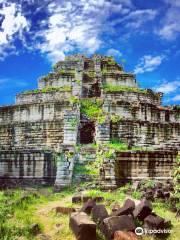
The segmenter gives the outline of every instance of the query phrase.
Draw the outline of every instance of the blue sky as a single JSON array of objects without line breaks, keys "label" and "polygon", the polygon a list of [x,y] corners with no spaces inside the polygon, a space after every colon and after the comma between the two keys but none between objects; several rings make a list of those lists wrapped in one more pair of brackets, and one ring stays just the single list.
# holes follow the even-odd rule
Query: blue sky
[{"label": "blue sky", "polygon": [[176,104],[180,104],[180,65],[179,61],[180,53],[180,0],[174,0],[79,0],[15,0],[0,0],[0,105],[6,105],[14,103],[15,94],[24,90],[37,88],[37,78],[49,72],[53,63],[64,58],[65,55],[80,52],[89,55],[96,53],[112,55],[120,62],[125,59],[124,65],[126,70],[137,74],[137,79],[141,87],[146,88],[152,88],[156,91],[160,91],[164,92],[164,105]]}]

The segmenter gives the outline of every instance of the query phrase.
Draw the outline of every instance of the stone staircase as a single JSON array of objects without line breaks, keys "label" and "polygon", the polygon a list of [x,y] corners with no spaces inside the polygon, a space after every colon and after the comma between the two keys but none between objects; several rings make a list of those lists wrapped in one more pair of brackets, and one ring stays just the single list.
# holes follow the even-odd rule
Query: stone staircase
[{"label": "stone staircase", "polygon": [[74,163],[77,156],[73,146],[65,146],[61,153],[58,154],[56,158],[57,160],[57,171],[56,176],[55,187],[60,188],[62,188],[70,186],[72,182],[73,171],[74,167]]},{"label": "stone staircase", "polygon": [[77,140],[77,136],[79,121],[79,110],[74,111],[76,110],[71,111],[67,110],[68,111],[64,111],[64,139],[63,144],[60,144],[57,155],[57,169],[55,185],[55,189],[59,189],[70,186],[72,182],[73,171],[74,167],[74,163],[77,156],[75,145]]}]

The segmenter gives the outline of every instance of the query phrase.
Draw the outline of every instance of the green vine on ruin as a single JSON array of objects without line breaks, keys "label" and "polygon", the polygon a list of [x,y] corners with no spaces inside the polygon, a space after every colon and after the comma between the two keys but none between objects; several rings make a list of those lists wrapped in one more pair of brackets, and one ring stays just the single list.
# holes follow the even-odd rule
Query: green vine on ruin
[{"label": "green vine on ruin", "polygon": [[134,92],[146,94],[149,92],[145,89],[141,89],[133,87],[123,86],[119,86],[108,84],[104,84],[103,86],[103,90],[106,92]]},{"label": "green vine on ruin", "polygon": [[81,99],[80,102],[81,106],[80,107],[80,112],[85,115],[90,119],[94,121],[97,121],[102,124],[105,120],[105,118],[104,113],[102,108],[103,102],[103,100],[101,99],[93,98],[89,99],[91,98],[87,99]]},{"label": "green vine on ruin", "polygon": [[71,86],[63,86],[61,87],[46,87],[41,89],[37,89],[26,91],[21,94],[25,94],[23,95],[27,94],[36,94],[41,93],[56,92],[71,92],[72,90]]}]

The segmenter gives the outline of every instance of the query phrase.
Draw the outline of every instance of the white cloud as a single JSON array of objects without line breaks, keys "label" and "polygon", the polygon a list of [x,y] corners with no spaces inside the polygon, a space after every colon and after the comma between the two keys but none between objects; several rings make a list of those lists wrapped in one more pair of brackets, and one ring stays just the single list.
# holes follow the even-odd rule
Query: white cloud
[{"label": "white cloud", "polygon": [[[107,34],[109,35],[116,32],[115,21],[113,25],[109,18],[113,13],[115,13],[119,22],[124,22],[127,27],[129,21],[129,27],[136,29],[141,27],[145,22],[153,19],[156,15],[156,10],[147,9],[145,10],[136,10],[131,1],[121,0],[117,1],[101,0],[71,0],[67,2],[62,1],[61,4],[55,1],[48,6],[49,13],[49,17],[46,21],[48,28],[37,33],[35,37],[41,37],[42,41],[41,44],[37,44],[36,46],[43,54],[47,54],[48,58],[53,62],[64,58],[65,54],[72,51],[80,51],[89,54],[96,52],[101,46],[105,46],[106,42],[103,37]],[[117,54],[117,52],[113,52],[113,54]],[[44,24],[43,20],[42,24]]]},{"label": "white cloud", "polygon": [[115,57],[121,57],[122,55],[122,54],[119,50],[111,48],[110,50],[109,48],[106,54],[110,56],[115,56],[113,57],[117,56]]},{"label": "white cloud", "polygon": [[[3,31],[0,31],[0,59],[4,59],[9,54],[6,50],[10,47],[17,54],[13,47],[14,46],[13,42],[16,37],[20,39],[24,48],[33,51],[38,49],[43,55],[47,56],[50,61],[54,62],[64,58],[65,54],[76,51],[83,52],[87,54],[91,54],[99,50],[101,47],[106,48],[107,46],[111,49],[114,43],[113,38],[107,39],[116,33],[122,40],[129,36],[134,32],[142,33],[145,31],[144,24],[153,20],[157,15],[158,11],[155,9],[138,9],[131,0],[69,0],[70,1],[60,0],[51,1],[47,0],[41,1],[29,0],[25,0],[20,3],[23,7],[24,1],[26,7],[21,9],[20,5],[16,3],[9,3],[3,4],[3,8],[0,12],[4,17],[1,27]],[[45,17],[40,20],[38,17],[36,23],[34,20],[38,11],[42,11]],[[33,13],[31,7],[27,8],[26,3],[29,6],[37,6]],[[122,35],[120,26],[117,27],[118,23],[122,25]],[[113,55],[118,54],[115,49]],[[111,18],[115,15],[115,19]]]},{"label": "white cloud", "polygon": [[19,5],[14,4],[16,3],[11,3],[9,4],[3,4],[1,11],[0,9],[0,13],[3,17],[3,20],[1,25],[0,38],[0,59],[4,59],[5,56],[6,58],[6,54],[4,50],[7,48],[13,48],[11,45],[14,35],[17,34],[20,36],[21,36],[23,31],[25,28],[28,29],[28,24],[26,19],[21,13]]},{"label": "white cloud", "polygon": [[[77,3],[80,5],[77,10],[76,4],[73,4],[73,1],[58,5],[55,3],[50,4],[49,7],[50,16],[48,20],[48,29],[38,32],[36,36],[38,37],[42,37],[43,41],[42,44],[38,44],[37,46],[41,51],[42,53],[46,53],[52,62],[59,60],[64,58],[65,52],[72,51],[75,49],[78,49],[87,53],[91,54],[98,50],[101,44],[100,35],[102,24],[107,13],[109,5],[109,2],[105,0],[98,1],[92,0],[86,1],[82,0]],[[94,16],[102,7],[103,6],[104,10],[103,12],[99,12],[98,15]]]},{"label": "white cloud", "polygon": [[124,27],[131,29],[138,29],[144,24],[149,21],[153,20],[156,16],[157,15],[157,11],[152,9],[148,9],[142,10],[143,9],[139,10],[132,10],[126,15],[120,18],[114,20],[111,25],[116,26],[118,24],[123,24],[123,28]]},{"label": "white cloud", "polygon": [[[145,9],[147,10],[138,10],[131,12],[128,16],[123,19],[123,21],[128,21],[125,26],[129,28],[137,29],[138,28],[143,24],[154,19],[157,14],[157,11],[155,10],[149,9]],[[130,20],[132,21],[129,21]]]},{"label": "white cloud", "polygon": [[158,92],[162,92],[166,94],[167,94],[177,91],[180,87],[180,82],[178,78],[176,81],[172,81],[172,82],[165,81],[161,84],[160,85],[155,87],[155,90]]},{"label": "white cloud", "polygon": [[174,101],[180,101],[180,95],[176,95],[176,96],[171,99]]},{"label": "white cloud", "polygon": [[147,72],[150,72],[154,70],[161,64],[165,57],[163,55],[157,56],[146,55],[142,57],[139,62],[135,68],[134,72],[135,74]]},{"label": "white cloud", "polygon": [[165,40],[171,40],[175,39],[180,32],[180,20],[179,16],[180,10],[180,1],[178,0],[164,0],[168,5],[168,9],[164,15],[164,16],[161,22],[160,27],[155,30],[155,33]]}]

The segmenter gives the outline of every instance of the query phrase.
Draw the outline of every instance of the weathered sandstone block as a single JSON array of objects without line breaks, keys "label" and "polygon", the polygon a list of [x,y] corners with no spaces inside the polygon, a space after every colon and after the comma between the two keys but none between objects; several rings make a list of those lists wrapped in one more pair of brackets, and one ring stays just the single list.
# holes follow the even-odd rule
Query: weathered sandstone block
[{"label": "weathered sandstone block", "polygon": [[90,219],[86,213],[82,212],[78,213],[72,213],[70,218],[70,222],[69,223],[70,227],[75,235],[77,240],[96,240],[96,224],[92,221]]}]

